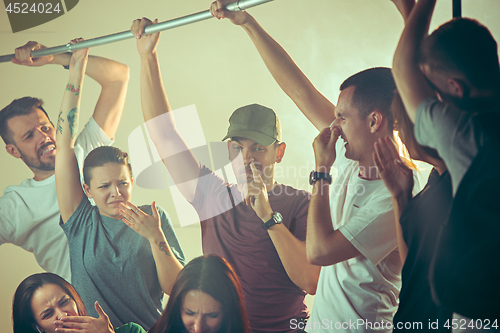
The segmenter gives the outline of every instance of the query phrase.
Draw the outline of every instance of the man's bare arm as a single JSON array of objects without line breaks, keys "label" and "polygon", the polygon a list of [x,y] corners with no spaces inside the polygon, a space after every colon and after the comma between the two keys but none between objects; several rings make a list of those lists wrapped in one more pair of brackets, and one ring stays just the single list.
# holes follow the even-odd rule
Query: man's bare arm
[{"label": "man's bare arm", "polygon": [[[97,123],[110,138],[113,138],[116,132],[123,112],[126,94],[129,78],[129,68],[125,65],[112,60],[96,56],[89,56],[87,67],[85,74],[92,78],[101,85],[101,92],[94,110],[93,116]],[[33,50],[38,50],[46,47],[37,42],[32,41],[15,50],[16,57],[12,59],[12,63],[29,66],[42,66],[48,64],[53,64],[65,66],[69,65],[71,57],[71,53],[65,53],[34,58],[30,55]]]},{"label": "man's bare arm", "polygon": [[410,119],[415,123],[416,112],[420,103],[427,98],[435,96],[435,94],[422,72],[417,61],[420,44],[428,32],[430,21],[436,0],[419,0],[411,12],[404,29],[395,52],[393,60],[393,74],[397,88]]},{"label": "man's bare arm", "polygon": [[239,12],[230,12],[223,9],[224,5],[233,1],[229,0],[219,1],[212,3],[211,10],[213,15],[219,18],[229,18],[233,24],[239,25],[247,32],[262,58],[267,68],[283,91],[288,95],[302,112],[319,131],[332,123],[335,118],[334,111],[335,106],[319,92],[299,68],[288,54],[257,22],[254,18],[245,11]]},{"label": "man's bare arm", "polygon": [[145,18],[134,21],[131,30],[137,38],[137,45],[141,60],[141,67],[140,86],[142,110],[151,137],[164,163],[175,182],[179,190],[188,201],[193,201],[200,169],[200,164],[176,129],[172,111],[165,92],[161,75],[156,49],[159,39],[159,33],[142,36],[145,26],[152,24],[150,20]]}]

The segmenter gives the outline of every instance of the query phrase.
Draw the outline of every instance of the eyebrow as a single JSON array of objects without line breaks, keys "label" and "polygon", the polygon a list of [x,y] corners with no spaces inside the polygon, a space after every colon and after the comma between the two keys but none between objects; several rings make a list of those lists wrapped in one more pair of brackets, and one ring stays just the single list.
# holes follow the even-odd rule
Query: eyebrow
[{"label": "eyebrow", "polygon": [[[42,317],[52,309],[50,308],[48,308],[46,309],[40,313],[41,318]],[[63,295],[59,300],[58,303],[59,303],[66,297],[71,298],[67,295]]]}]

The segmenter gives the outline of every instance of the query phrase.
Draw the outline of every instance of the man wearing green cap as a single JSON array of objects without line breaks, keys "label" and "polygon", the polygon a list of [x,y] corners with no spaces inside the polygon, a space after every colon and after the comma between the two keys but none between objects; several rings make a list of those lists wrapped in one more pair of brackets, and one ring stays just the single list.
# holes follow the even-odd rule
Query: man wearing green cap
[{"label": "man wearing green cap", "polygon": [[289,323],[303,323],[309,314],[304,300],[306,291],[314,295],[319,274],[319,267],[308,264],[305,247],[306,224],[309,201],[309,193],[274,182],[274,168],[283,158],[286,145],[281,140],[281,124],[274,111],[258,104],[247,105],[236,110],[229,119],[230,125],[227,133],[229,156],[238,184],[228,184],[209,169],[198,161],[177,131],[169,104],[162,83],[156,49],[160,33],[141,37],[145,26],[152,23],[148,19],[135,20],[131,30],[138,39],[137,44],[141,60],[141,95],[143,111],[150,135],[161,157],[172,156],[162,159],[181,193],[196,209],[201,221],[203,249],[204,254],[214,253],[223,257],[231,264],[241,281],[246,310],[252,332],[297,332]]},{"label": "man wearing green cap", "polygon": [[[379,176],[373,160],[374,143],[387,136],[393,137],[393,124],[391,104],[395,99],[396,88],[389,68],[371,68],[352,75],[342,83],[337,105],[333,104],[318,91],[280,45],[246,12],[229,12],[222,7],[231,0],[217,0],[211,4],[211,14],[218,18],[229,18],[233,24],[240,25],[248,34],[277,83],[311,122],[321,132],[313,143],[316,166],[310,177],[310,182],[313,186],[308,216],[306,248],[309,261],[322,266],[311,316],[305,328],[307,332],[331,332],[335,330],[361,332],[392,332],[392,321],[397,308],[399,291],[401,286],[400,272],[402,264],[398,254],[396,239],[396,227],[390,193]],[[332,168],[338,171],[334,183],[329,173]]]}]

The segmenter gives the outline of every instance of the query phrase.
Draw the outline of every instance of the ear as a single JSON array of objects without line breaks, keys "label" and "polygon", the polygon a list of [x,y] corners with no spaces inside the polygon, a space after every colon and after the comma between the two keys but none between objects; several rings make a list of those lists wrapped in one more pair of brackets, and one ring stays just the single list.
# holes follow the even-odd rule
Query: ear
[{"label": "ear", "polygon": [[91,193],[90,192],[90,188],[87,184],[83,183],[83,188],[85,193],[87,197],[91,199],[92,197]]},{"label": "ear", "polygon": [[368,115],[367,119],[369,123],[370,132],[372,133],[376,133],[379,129],[383,122],[383,115],[380,111],[376,110],[374,110]]},{"label": "ear", "polygon": [[230,144],[231,140],[228,140],[227,143],[228,154],[228,158],[231,162]]},{"label": "ear", "polygon": [[13,144],[6,144],[6,146],[5,147],[7,152],[11,155],[16,158],[21,158],[21,155],[19,151],[15,145]]},{"label": "ear", "polygon": [[450,94],[451,95],[460,99],[462,99],[464,95],[464,92],[466,88],[466,86],[465,82],[460,79],[456,78],[457,79],[451,79],[451,78],[447,80],[447,81]]},{"label": "ear", "polygon": [[278,144],[276,150],[277,148],[276,159],[276,163],[280,163],[281,162],[285,152],[286,146],[285,142],[282,142]]}]

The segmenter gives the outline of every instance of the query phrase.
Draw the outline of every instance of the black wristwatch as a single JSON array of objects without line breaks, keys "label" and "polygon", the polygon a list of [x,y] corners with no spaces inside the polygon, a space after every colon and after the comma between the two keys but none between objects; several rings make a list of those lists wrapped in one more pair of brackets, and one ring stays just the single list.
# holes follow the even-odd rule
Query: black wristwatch
[{"label": "black wristwatch", "polygon": [[332,182],[332,178],[330,174],[323,172],[321,172],[311,171],[310,175],[309,180],[310,185],[314,185],[315,182],[319,180],[324,180],[328,182],[330,185]]},{"label": "black wristwatch", "polygon": [[282,215],[278,212],[274,212],[273,215],[270,220],[267,221],[262,223],[262,227],[266,230],[272,226],[276,224],[278,224],[282,223],[283,219]]}]

